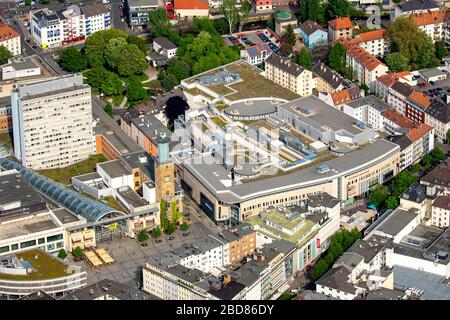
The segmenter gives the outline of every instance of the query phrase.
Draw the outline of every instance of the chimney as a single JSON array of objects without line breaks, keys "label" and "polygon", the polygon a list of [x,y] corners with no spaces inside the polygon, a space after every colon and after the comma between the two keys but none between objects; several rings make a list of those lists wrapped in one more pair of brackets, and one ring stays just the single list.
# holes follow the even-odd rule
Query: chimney
[{"label": "chimney", "polygon": [[231,281],[231,276],[229,274],[225,274],[227,275],[224,275],[223,283],[226,285],[230,283]]}]

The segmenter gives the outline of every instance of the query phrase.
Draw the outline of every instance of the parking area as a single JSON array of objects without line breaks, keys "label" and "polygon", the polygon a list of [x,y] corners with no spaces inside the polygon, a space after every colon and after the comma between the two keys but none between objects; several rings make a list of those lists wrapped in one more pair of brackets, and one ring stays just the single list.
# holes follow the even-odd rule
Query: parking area
[{"label": "parking area", "polygon": [[450,95],[450,77],[447,73],[447,78],[440,81],[434,82],[432,81],[428,82],[423,79],[419,76],[415,76],[415,80],[417,80],[417,85],[413,88],[422,92],[431,98],[438,97],[445,101],[446,95]]},{"label": "parking area", "polygon": [[260,43],[267,43],[273,51],[277,54],[279,54],[280,49],[279,49],[283,42],[282,38],[270,29],[266,28],[267,29],[262,29],[237,33],[228,36],[224,36],[225,43],[230,46],[235,45],[242,45],[245,47],[253,46]]}]

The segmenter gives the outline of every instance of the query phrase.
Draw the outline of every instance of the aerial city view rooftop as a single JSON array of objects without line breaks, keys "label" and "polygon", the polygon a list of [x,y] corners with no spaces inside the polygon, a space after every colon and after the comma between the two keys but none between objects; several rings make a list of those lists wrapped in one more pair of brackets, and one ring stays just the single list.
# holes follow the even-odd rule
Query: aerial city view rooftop
[{"label": "aerial city view rooftop", "polygon": [[[262,300],[450,300],[450,3],[438,0],[381,1],[315,0],[280,1],[240,0],[95,0],[87,1],[7,0],[0,2],[0,300],[153,300]],[[196,314],[184,306],[180,314]]]}]

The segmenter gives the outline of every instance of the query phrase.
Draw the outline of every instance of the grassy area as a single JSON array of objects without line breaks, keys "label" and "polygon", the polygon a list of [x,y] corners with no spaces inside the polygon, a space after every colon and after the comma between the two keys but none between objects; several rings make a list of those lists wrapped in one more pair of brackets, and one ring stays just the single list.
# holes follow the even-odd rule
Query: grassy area
[{"label": "grassy area", "polygon": [[216,116],[212,118],[212,121],[217,125],[222,128],[224,128],[225,127],[227,123],[220,117],[218,116]]},{"label": "grassy area", "polygon": [[199,89],[195,87],[194,88],[188,89],[185,90],[185,92],[189,93],[195,96],[200,95],[201,95],[211,100],[215,99],[210,95]]},{"label": "grassy area", "polygon": [[283,293],[278,299],[279,300],[290,300],[296,296],[295,294],[287,292]]},{"label": "grassy area", "polygon": [[215,106],[216,109],[220,111],[221,111],[227,108],[228,106],[227,104],[221,103],[216,103]]},{"label": "grassy area", "polygon": [[125,211],[123,207],[113,198],[115,197],[110,196],[103,199],[107,202],[107,205],[116,210],[121,211]]},{"label": "grassy area", "polygon": [[118,96],[113,96],[112,99],[112,103],[114,106],[118,106],[122,103],[124,96],[122,95],[116,95]]},{"label": "grassy area", "polygon": [[12,132],[10,133],[6,132],[4,133],[0,133],[0,143],[5,145],[8,148],[12,148],[13,144],[12,136]]},{"label": "grassy area", "polygon": [[22,252],[15,255],[19,258],[28,261],[36,271],[25,275],[12,275],[0,273],[0,279],[5,280],[25,280],[29,281],[57,278],[69,275],[67,272],[67,268],[68,266],[49,254],[44,254],[42,251],[35,249],[28,251]]},{"label": "grassy area", "polygon": [[92,155],[87,159],[66,167],[64,168],[51,169],[41,170],[37,172],[57,182],[64,184],[71,184],[71,177],[96,171],[96,164],[103,162],[108,160],[101,154]]}]

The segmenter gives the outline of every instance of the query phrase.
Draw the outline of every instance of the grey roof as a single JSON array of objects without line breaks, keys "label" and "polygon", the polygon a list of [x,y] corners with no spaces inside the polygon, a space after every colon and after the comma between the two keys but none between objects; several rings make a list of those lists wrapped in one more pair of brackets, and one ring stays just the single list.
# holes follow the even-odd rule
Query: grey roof
[{"label": "grey roof", "polygon": [[32,14],[40,21],[45,20],[50,21],[55,20],[59,20],[60,18],[57,13],[49,10],[50,9],[44,8],[46,9],[41,9],[34,11],[32,11]]},{"label": "grey roof", "polygon": [[212,286],[211,286],[209,291],[207,292],[217,297],[222,300],[231,300],[238,294],[246,288],[246,286],[240,283],[233,281],[231,281],[231,282],[227,284],[221,283],[220,289],[216,289]]},{"label": "grey roof", "polygon": [[412,11],[423,10],[425,11],[431,9],[435,9],[439,8],[439,6],[435,1],[429,0],[413,0],[398,4],[395,6],[399,7],[402,11],[403,12],[408,12]]},{"label": "grey roof", "polygon": [[139,290],[129,285],[124,283],[120,283],[113,280],[107,279],[103,279],[91,285],[85,287],[74,292],[70,293],[59,300],[95,300],[102,297],[106,295],[112,296],[120,300],[159,300],[156,296],[150,295]]},{"label": "grey roof", "polygon": [[369,291],[366,297],[366,300],[401,300],[402,298],[405,294],[403,291],[394,289],[394,290],[389,289],[385,288],[381,288],[374,291]]},{"label": "grey roof", "polygon": [[140,116],[131,120],[132,124],[139,130],[148,138],[156,143],[156,140],[159,136],[161,132],[165,132],[167,137],[172,137],[172,132],[159,120],[155,116],[151,114]]},{"label": "grey roof", "polygon": [[297,77],[306,69],[301,66],[293,62],[289,59],[287,58],[283,58],[277,55],[273,54],[272,53],[265,61],[266,64],[270,64],[277,68],[278,68],[289,74],[293,75],[293,76]]},{"label": "grey roof", "polygon": [[256,116],[267,115],[276,113],[276,106],[282,103],[280,100],[274,99],[266,99],[268,100],[245,101],[234,103],[225,109],[223,112],[232,117],[235,116]]},{"label": "grey roof", "polygon": [[374,234],[370,238],[366,239],[360,239],[355,242],[347,251],[358,255],[364,258],[364,263],[370,263],[377,254],[385,247],[390,244],[391,240],[385,237]]},{"label": "grey roof", "polygon": [[327,32],[320,24],[314,21],[310,20],[306,20],[306,21],[299,25],[299,27],[303,32],[309,36],[310,35],[319,30],[325,32]]},{"label": "grey roof", "polygon": [[195,176],[221,201],[228,203],[234,203],[239,202],[243,199],[247,200],[276,192],[281,192],[291,190],[303,186],[315,185],[324,181],[328,181],[344,174],[350,174],[356,170],[361,170],[368,167],[373,163],[377,162],[389,155],[398,152],[399,146],[382,139],[374,142],[361,149],[348,154],[322,163],[328,165],[336,171],[331,171],[327,173],[321,173],[317,172],[317,167],[313,166],[284,175],[276,176],[271,176],[267,178],[246,183],[236,184],[230,187],[223,184],[220,179],[229,179],[229,171],[219,164],[215,164],[211,159],[207,159],[202,163],[188,163],[184,162],[183,165]]},{"label": "grey roof", "polygon": [[57,218],[62,224],[66,224],[76,222],[81,220],[75,215],[71,212],[64,208],[56,208],[58,209],[53,209],[52,211]]},{"label": "grey roof", "polygon": [[347,293],[354,294],[356,293],[356,288],[352,284],[348,282],[349,280],[350,271],[344,266],[340,266],[335,268],[330,269],[326,274],[319,279],[316,283],[323,286]]},{"label": "grey roof", "polygon": [[439,76],[446,75],[446,73],[442,71],[437,68],[429,68],[431,69],[427,69],[419,71],[420,74],[426,78],[429,78]]},{"label": "grey roof", "polygon": [[90,17],[99,15],[104,14],[109,14],[111,10],[111,7],[107,5],[104,5],[92,4],[90,5],[85,5],[81,7],[81,11],[86,17]]},{"label": "grey roof", "polygon": [[129,7],[152,7],[159,6],[159,1],[157,0],[128,0],[127,3]]},{"label": "grey roof", "polygon": [[399,93],[403,96],[408,97],[412,94],[414,90],[413,89],[411,86],[405,83],[398,81],[396,81],[391,87],[391,89]]},{"label": "grey roof", "polygon": [[422,182],[424,182],[448,188],[450,188],[450,157],[433,169],[427,174],[423,177],[421,179]]},{"label": "grey roof", "polygon": [[409,224],[412,220],[416,219],[419,214],[418,212],[409,211],[399,208],[397,208],[381,223],[377,229],[378,230],[388,235],[395,236]]},{"label": "grey roof", "polygon": [[165,37],[158,37],[154,39],[153,42],[156,42],[158,45],[167,50],[176,49],[177,47],[174,43],[167,38]]},{"label": "grey roof", "polygon": [[134,208],[138,208],[142,206],[148,205],[148,202],[137,194],[135,191],[128,187],[124,189],[120,189],[118,192],[124,200]]},{"label": "grey roof", "polygon": [[400,150],[402,150],[402,151],[410,146],[413,142],[404,134],[399,134],[401,135],[391,135],[386,137],[385,139],[396,144],[400,146]]},{"label": "grey roof", "polygon": [[346,103],[349,107],[356,108],[358,108],[364,106],[370,106],[380,112],[382,112],[394,108],[374,95],[368,95],[370,96],[363,97],[359,99]]},{"label": "grey roof", "polygon": [[154,172],[154,158],[144,151],[129,153],[121,156],[120,161],[125,164],[131,169],[139,168],[142,173],[151,181],[153,182],[155,181]]},{"label": "grey roof", "polygon": [[450,210],[450,197],[448,196],[443,195],[436,197],[436,198],[431,206],[441,208],[446,210]]},{"label": "grey roof", "polygon": [[12,67],[16,70],[24,70],[36,68],[40,68],[38,64],[34,61],[32,57],[27,57],[23,58],[21,57],[17,57],[10,60],[10,63],[3,65],[2,68],[5,67]]},{"label": "grey roof", "polygon": [[22,86],[16,89],[20,98],[25,99],[50,95],[51,94],[55,94],[60,92],[64,92],[81,89],[82,88],[90,88],[88,84],[83,84],[83,78],[81,74],[71,74],[71,75],[59,77],[59,78],[42,81],[31,84],[27,84]]},{"label": "grey roof", "polygon": [[319,76],[324,80],[332,87],[336,90],[341,84],[346,85],[348,81],[338,73],[323,63],[318,63],[313,67],[312,71]]},{"label": "grey roof", "polygon": [[333,208],[341,202],[340,200],[332,196],[326,192],[321,192],[321,193],[314,195],[312,194],[308,196],[308,206],[311,207],[322,207]]},{"label": "grey roof", "polygon": [[122,215],[123,213],[112,208],[103,203],[91,199],[81,194],[35,172],[14,161],[4,158],[0,158],[0,165],[8,170],[15,169],[21,173],[31,184],[35,188],[40,192],[58,204],[66,208],[72,212],[80,215],[88,220],[88,222],[96,222],[108,215]]},{"label": "grey roof", "polygon": [[394,288],[398,289],[405,290],[409,287],[414,287],[423,290],[424,292],[420,299],[427,300],[450,300],[450,286],[445,282],[443,277],[438,275],[405,267],[395,266],[394,269]]},{"label": "grey roof", "polygon": [[[340,111],[321,100],[318,97],[312,96],[303,97],[278,106],[278,109],[284,109],[288,111],[303,122],[322,132],[326,132],[330,130],[336,131],[343,130],[355,135],[371,129],[361,129],[355,125],[355,119],[341,111]],[[303,108],[309,112],[308,114],[302,113],[301,108]]]},{"label": "grey roof", "polygon": [[414,183],[406,190],[401,194],[401,198],[418,203],[422,203],[426,198],[426,191],[425,186],[418,183]]},{"label": "grey roof", "polygon": [[111,178],[115,178],[132,174],[131,171],[127,170],[123,165],[120,160],[116,159],[118,160],[113,160],[97,164],[100,168],[104,170]]},{"label": "grey roof", "polygon": [[427,109],[426,107],[426,112],[431,116],[437,119],[447,125],[450,121],[450,106],[439,99],[434,99],[428,107]]},{"label": "grey roof", "polygon": [[344,265],[350,268],[351,269],[355,268],[358,264],[364,261],[364,257],[359,254],[355,252],[344,252],[342,256],[341,255],[335,263],[336,267],[338,265]]}]

